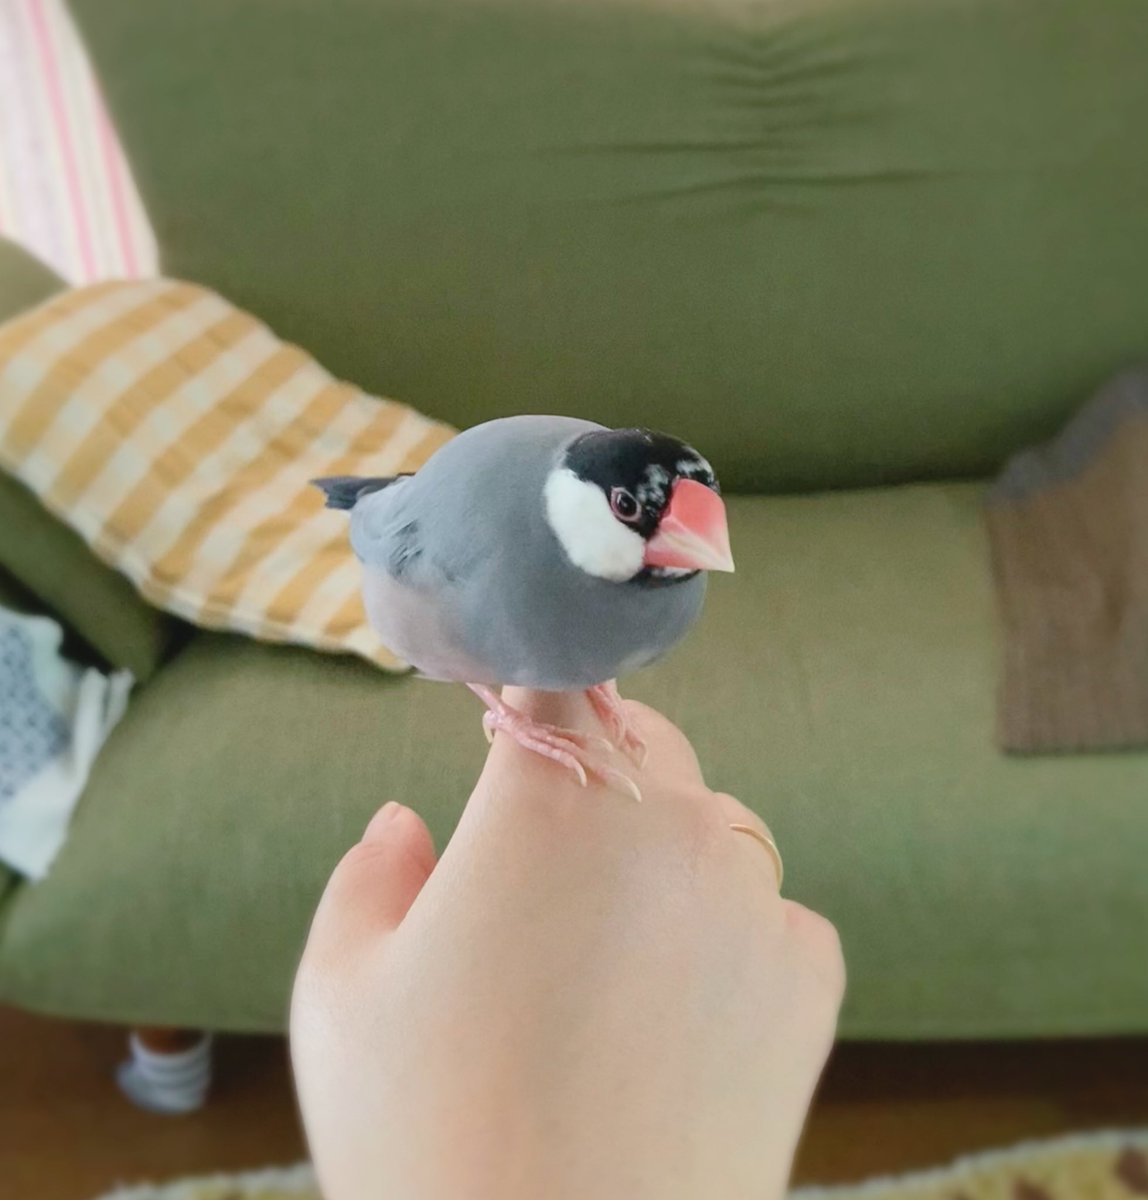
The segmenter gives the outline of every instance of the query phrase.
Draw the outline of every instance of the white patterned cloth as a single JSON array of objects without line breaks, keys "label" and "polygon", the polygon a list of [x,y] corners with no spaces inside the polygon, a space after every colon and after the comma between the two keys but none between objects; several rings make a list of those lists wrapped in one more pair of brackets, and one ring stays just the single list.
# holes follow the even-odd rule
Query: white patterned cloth
[{"label": "white patterned cloth", "polygon": [[24,615],[0,607],[0,861],[33,880],[43,879],[65,839],[69,822],[100,747],[125,710],[133,677],[126,670],[107,675],[95,669],[82,667],[61,656],[62,628],[50,618]]}]

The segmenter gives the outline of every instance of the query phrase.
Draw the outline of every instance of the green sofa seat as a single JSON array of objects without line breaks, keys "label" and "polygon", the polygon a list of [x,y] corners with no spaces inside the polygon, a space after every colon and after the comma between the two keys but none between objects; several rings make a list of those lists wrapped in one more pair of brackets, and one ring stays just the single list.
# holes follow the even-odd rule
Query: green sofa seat
[{"label": "green sofa seat", "polygon": [[[6,604],[5,579],[34,595],[39,609],[51,611],[70,631],[82,638],[91,652],[104,663],[130,670],[138,680],[146,679],[157,669],[179,630],[179,622],[151,606],[138,595],[127,579],[100,562],[78,534],[49,513],[31,492],[0,467],[0,604]],[[21,247],[0,236],[0,322],[24,314],[66,286],[52,271]]]},{"label": "green sofa seat", "polygon": [[[1084,1034],[1148,1031],[1148,972],[1126,939],[1148,909],[1148,879],[1143,856],[1148,759],[1132,755],[1016,760],[995,750],[996,623],[978,485],[958,483],[786,498],[738,497],[730,501],[738,575],[715,580],[702,624],[668,660],[625,684],[626,691],[663,709],[690,733],[713,785],[738,795],[769,819],[787,860],[787,893],[827,913],[840,927],[851,975],[842,1032],[859,1038]],[[362,663],[201,634],[142,689],[101,757],[63,852],[46,885],[18,887],[0,910],[0,995],[11,1001],[65,1014],[257,1030],[282,1029],[293,969],[319,892],[333,865],[384,801],[398,798],[423,812],[440,847],[447,841],[485,751],[477,703],[464,689],[383,675]]]}]

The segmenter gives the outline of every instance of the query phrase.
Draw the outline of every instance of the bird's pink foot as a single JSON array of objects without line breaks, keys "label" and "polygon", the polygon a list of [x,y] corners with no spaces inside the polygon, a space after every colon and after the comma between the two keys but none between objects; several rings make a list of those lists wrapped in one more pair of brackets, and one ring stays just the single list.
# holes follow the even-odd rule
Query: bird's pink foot
[{"label": "bird's pink foot", "polygon": [[623,704],[615,682],[609,681],[586,690],[586,694],[594,710],[609,732],[612,743],[618,749],[626,753],[639,768],[644,765],[648,751],[646,744],[633,728]]},{"label": "bird's pink foot", "polygon": [[504,701],[495,689],[481,685],[469,685],[488,707],[483,719],[483,726],[489,742],[497,731],[507,733],[524,748],[541,755],[572,771],[584,788],[592,778],[608,785],[615,784],[639,801],[642,795],[636,784],[625,774],[596,760],[592,752],[596,748],[611,751],[612,745],[604,738],[536,721]]}]

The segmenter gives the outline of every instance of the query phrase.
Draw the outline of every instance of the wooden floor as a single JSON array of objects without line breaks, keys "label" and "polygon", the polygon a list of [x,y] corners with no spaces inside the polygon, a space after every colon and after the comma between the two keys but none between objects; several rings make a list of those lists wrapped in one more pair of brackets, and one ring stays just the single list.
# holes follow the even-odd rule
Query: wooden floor
[{"label": "wooden floor", "polygon": [[[295,1114],[284,1047],[279,1039],[224,1038],[217,1048],[217,1085],[209,1108],[194,1117],[166,1118],[137,1112],[118,1096],[111,1075],[124,1047],[120,1031],[53,1021],[0,1008],[0,1174],[3,1195],[24,1200],[90,1200],[117,1183],[297,1162],[305,1153]],[[1148,1124],[1148,1041],[1030,1045],[852,1046],[837,1051],[810,1122],[798,1170],[798,1181],[834,1182],[941,1163],[959,1153],[1070,1131]]]}]

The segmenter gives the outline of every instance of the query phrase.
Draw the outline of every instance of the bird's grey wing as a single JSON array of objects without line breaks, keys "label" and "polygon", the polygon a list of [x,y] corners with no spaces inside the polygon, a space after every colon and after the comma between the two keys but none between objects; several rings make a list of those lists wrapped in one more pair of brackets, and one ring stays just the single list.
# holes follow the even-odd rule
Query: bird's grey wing
[{"label": "bird's grey wing", "polygon": [[459,592],[466,592],[475,559],[474,543],[460,550],[449,536],[444,539],[432,506],[428,510],[411,483],[402,482],[359,502],[352,513],[352,544],[363,566],[363,596],[370,623],[387,647],[431,679],[498,683],[487,664],[472,653],[465,621],[460,619]]},{"label": "bird's grey wing", "polygon": [[385,490],[363,497],[352,512],[351,539],[353,549],[365,566],[385,574],[406,587],[421,591],[437,591],[465,577],[477,555],[474,541],[450,536],[452,529],[434,503],[428,503],[425,488],[421,496],[413,477],[398,479]]}]

